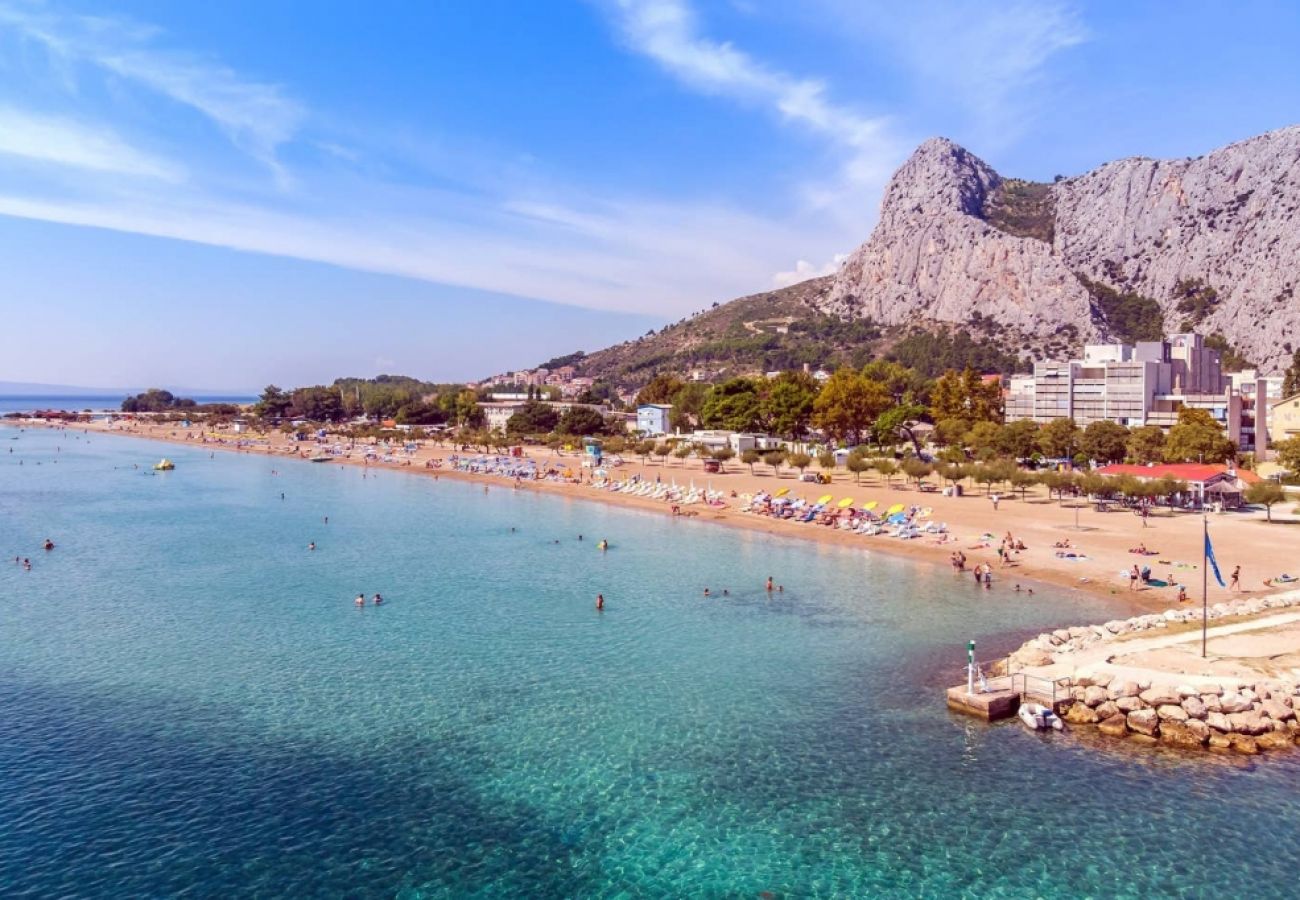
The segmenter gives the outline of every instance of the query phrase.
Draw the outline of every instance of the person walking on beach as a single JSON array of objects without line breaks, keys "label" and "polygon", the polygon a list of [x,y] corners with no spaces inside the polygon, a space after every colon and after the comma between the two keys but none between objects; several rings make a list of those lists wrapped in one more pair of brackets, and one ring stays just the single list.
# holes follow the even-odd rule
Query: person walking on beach
[{"label": "person walking on beach", "polygon": [[1237,592],[1241,592],[1240,578],[1241,570],[1241,566],[1237,565],[1234,569],[1231,575],[1230,590]]},{"label": "person walking on beach", "polygon": [[1136,591],[1140,576],[1140,572],[1138,567],[1135,563],[1129,573],[1129,591]]}]

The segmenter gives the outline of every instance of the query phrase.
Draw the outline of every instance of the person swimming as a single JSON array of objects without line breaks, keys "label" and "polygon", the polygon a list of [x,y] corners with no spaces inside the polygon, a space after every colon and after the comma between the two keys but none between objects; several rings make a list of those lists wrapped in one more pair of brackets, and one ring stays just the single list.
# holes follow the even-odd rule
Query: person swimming
[{"label": "person swimming", "polygon": [[357,607],[364,607],[366,602],[365,599],[364,594],[358,594],[354,602]]},{"label": "person swimming", "polygon": [[44,542],[43,549],[47,551],[51,550],[55,548],[55,544],[51,539],[47,538]]},{"label": "person swimming", "polygon": [[609,544],[607,539],[603,539],[597,543],[597,549],[604,551],[609,548]]},{"label": "person swimming", "polygon": [[379,593],[374,594],[373,602],[375,606],[382,605],[384,601],[382,597]]},{"label": "person swimming", "polygon": [[708,587],[703,588],[703,596],[708,597],[710,596],[710,591]]},{"label": "person swimming", "polygon": [[604,601],[603,594],[598,593],[595,606],[598,611],[603,611],[604,607]]},{"label": "person swimming", "polygon": [[314,541],[310,542],[307,549],[310,551],[314,551],[316,549],[316,545]]},{"label": "person swimming", "polygon": [[771,592],[774,590],[774,583],[773,579],[770,575],[766,581],[766,591]]}]

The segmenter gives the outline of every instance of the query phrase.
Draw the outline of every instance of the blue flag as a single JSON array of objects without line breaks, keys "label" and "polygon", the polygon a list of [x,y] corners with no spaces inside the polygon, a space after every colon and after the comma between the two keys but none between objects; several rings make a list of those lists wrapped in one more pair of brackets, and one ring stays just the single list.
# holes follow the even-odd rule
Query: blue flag
[{"label": "blue flag", "polygon": [[1207,532],[1205,535],[1205,554],[1216,580],[1221,587],[1227,587],[1221,575],[1214,553],[1211,541]]}]

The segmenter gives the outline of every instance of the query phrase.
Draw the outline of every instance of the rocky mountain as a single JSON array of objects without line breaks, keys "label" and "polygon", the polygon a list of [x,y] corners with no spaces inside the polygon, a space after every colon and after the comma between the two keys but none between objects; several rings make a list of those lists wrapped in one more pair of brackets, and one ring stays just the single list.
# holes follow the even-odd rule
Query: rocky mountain
[{"label": "rocky mountain", "polygon": [[830,287],[811,304],[822,313],[889,326],[977,325],[1037,356],[1073,348],[1087,339],[1146,339],[1195,327],[1270,372],[1279,371],[1300,339],[1300,302],[1294,293],[1300,277],[1300,125],[1238,142],[1194,159],[1160,161],[1137,157],[1109,163],[1082,175],[1045,184],[1005,178],[966,150],[941,137],[924,142],[892,178],[883,197],[880,219],[869,240],[848,257]]},{"label": "rocky mountain", "polygon": [[875,230],[834,275],[731,301],[638,338],[584,357],[581,373],[625,385],[643,384],[660,371],[702,372],[711,379],[807,364],[826,367],[884,356],[927,370],[969,364],[987,371],[1025,370],[1032,358],[1061,358],[1088,341],[1152,339],[1194,328],[1225,350],[1225,362],[1254,363],[1269,373],[1284,369],[1300,338],[1300,125],[1245,140],[1197,158],[1165,161],[1137,158],[1111,162],[1083,175],[1039,183],[1004,177],[968,151],[941,137],[924,142],[889,181]]}]

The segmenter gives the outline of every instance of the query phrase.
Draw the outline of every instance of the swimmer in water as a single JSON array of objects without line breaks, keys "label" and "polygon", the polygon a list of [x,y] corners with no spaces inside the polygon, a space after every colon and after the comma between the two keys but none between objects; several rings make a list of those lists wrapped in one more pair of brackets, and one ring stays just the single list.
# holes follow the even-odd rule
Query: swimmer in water
[{"label": "swimmer in water", "polygon": [[774,588],[773,577],[769,576],[766,581],[766,592],[772,592]]},{"label": "swimmer in water", "polygon": [[364,607],[366,601],[365,600],[364,594],[358,594],[354,602],[357,608]]},{"label": "swimmer in water", "polygon": [[602,611],[603,611],[604,607],[604,601],[603,594],[598,594],[596,600],[596,609]]},{"label": "swimmer in water", "polygon": [[383,604],[384,600],[380,594],[376,593],[374,596],[373,601],[374,605],[378,606]]},{"label": "swimmer in water", "polygon": [[597,545],[599,550],[604,551],[608,549],[609,545],[607,539],[602,539]]},{"label": "swimmer in water", "polygon": [[43,545],[43,549],[47,551],[54,549],[55,545],[51,540],[47,538]]},{"label": "swimmer in water", "polygon": [[710,591],[708,587],[705,587],[703,591],[703,596],[708,597],[710,596]]},{"label": "swimmer in water", "polygon": [[316,549],[316,545],[314,541],[310,542],[307,549],[310,551],[314,551]]}]

